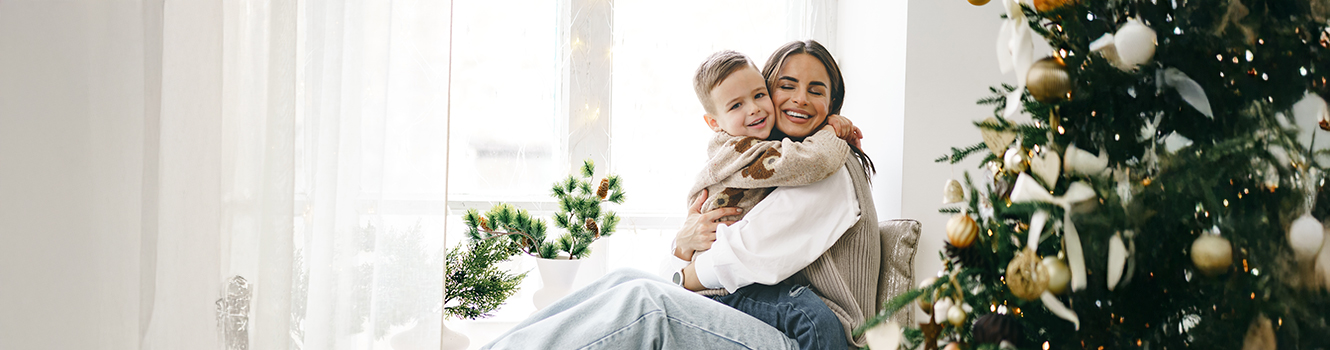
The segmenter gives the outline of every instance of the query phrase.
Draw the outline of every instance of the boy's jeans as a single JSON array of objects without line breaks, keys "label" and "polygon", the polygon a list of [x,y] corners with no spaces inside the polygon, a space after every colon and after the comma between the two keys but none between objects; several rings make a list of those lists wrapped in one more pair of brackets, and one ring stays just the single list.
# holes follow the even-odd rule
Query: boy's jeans
[{"label": "boy's jeans", "polygon": [[798,349],[798,344],[775,328],[740,311],[689,291],[642,271],[623,269],[611,273],[539,311],[481,349]]},{"label": "boy's jeans", "polygon": [[832,349],[839,350],[849,348],[843,326],[837,317],[816,293],[808,287],[787,282],[775,285],[765,285],[755,284],[743,287],[728,295],[713,297],[713,299],[750,315],[774,327],[797,341],[800,349],[809,350]]}]

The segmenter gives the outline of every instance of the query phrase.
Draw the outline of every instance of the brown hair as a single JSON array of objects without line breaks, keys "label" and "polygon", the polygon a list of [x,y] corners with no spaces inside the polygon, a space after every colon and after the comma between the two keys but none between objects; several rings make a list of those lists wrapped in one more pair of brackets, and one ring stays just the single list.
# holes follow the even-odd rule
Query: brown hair
[{"label": "brown hair", "polygon": [[713,104],[711,100],[711,91],[727,77],[745,67],[757,68],[748,57],[738,52],[731,50],[722,50],[711,55],[698,67],[693,80],[693,86],[700,103],[708,113],[715,113]]},{"label": "brown hair", "polygon": [[[774,88],[779,78],[779,70],[784,64],[787,58],[799,54],[808,54],[819,60],[826,68],[829,79],[828,85],[830,101],[828,115],[839,114],[844,101],[845,90],[843,77],[839,67],[829,50],[816,41],[811,40],[795,41],[786,44],[779,48],[770,56],[761,72],[766,81],[769,90]],[[862,165],[866,173],[870,175],[875,174],[875,167],[872,161],[861,149],[850,145],[851,149]],[[826,119],[822,122],[825,126]]]}]

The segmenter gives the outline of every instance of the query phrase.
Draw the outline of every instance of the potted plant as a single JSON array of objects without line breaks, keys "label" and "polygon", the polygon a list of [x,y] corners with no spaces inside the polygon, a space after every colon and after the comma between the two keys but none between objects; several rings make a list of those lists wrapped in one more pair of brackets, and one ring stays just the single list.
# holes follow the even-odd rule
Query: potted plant
[{"label": "potted plant", "polygon": [[[498,263],[506,260],[515,254],[514,246],[497,240],[472,241],[456,246],[447,253],[445,260],[445,285],[443,304],[443,315],[445,319],[452,317],[464,319],[472,319],[490,316],[490,312],[498,308],[514,293],[526,274],[514,274],[494,266]],[[466,349],[469,342],[466,336],[450,330],[444,324],[441,334],[443,349]]]},{"label": "potted plant", "polygon": [[581,168],[581,177],[570,176],[553,184],[550,192],[558,202],[559,208],[552,218],[555,227],[564,230],[563,234],[553,239],[547,239],[547,224],[543,219],[533,218],[529,212],[504,203],[498,204],[482,216],[476,209],[469,209],[464,218],[471,240],[502,240],[513,246],[515,253],[524,253],[536,258],[544,286],[533,297],[536,308],[540,309],[566,294],[570,288],[580,265],[580,259],[587,257],[591,251],[590,245],[596,240],[613,234],[620,218],[612,211],[602,209],[602,205],[608,202],[621,204],[625,198],[619,177],[612,175],[606,176],[593,186],[592,178],[595,172],[595,164],[590,160],[586,160]]}]

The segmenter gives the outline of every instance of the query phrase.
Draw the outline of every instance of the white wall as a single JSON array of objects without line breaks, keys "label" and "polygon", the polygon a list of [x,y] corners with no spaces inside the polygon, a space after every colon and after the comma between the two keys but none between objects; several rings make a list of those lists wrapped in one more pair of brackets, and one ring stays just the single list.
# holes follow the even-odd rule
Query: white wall
[{"label": "white wall", "polygon": [[879,220],[911,216],[902,213],[902,154],[904,150],[905,119],[906,57],[905,51],[907,2],[903,0],[888,1],[872,0],[840,0],[837,15],[836,43],[830,47],[840,66],[846,82],[846,98],[842,113],[863,130],[865,138],[862,142],[863,149],[874,161],[878,173],[873,178],[873,194]]},{"label": "white wall", "polygon": [[143,161],[143,49],[142,8],[137,1],[0,1],[0,316],[0,349],[138,349],[139,319],[139,242]]},{"label": "white wall", "polygon": [[979,8],[960,0],[910,0],[908,32],[905,99],[903,176],[902,197],[902,216],[921,220],[924,229],[915,263],[917,280],[936,275],[942,266],[937,253],[943,246],[947,216],[936,212],[941,206],[943,186],[948,178],[962,179],[963,171],[970,171],[977,184],[983,183],[984,173],[976,168],[980,157],[975,157],[954,166],[932,162],[935,158],[948,152],[950,148],[974,144],[982,139],[971,122],[991,117],[992,108],[972,103],[988,94],[987,88],[1004,82],[1014,84],[1014,74],[1000,75],[995,54],[995,40],[1004,8],[996,1]]}]

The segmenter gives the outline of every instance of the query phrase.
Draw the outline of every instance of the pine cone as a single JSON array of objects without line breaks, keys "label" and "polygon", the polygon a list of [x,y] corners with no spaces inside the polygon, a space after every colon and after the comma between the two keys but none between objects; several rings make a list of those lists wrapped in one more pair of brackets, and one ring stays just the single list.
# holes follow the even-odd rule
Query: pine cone
[{"label": "pine cone", "polygon": [[607,197],[609,189],[609,182],[608,178],[603,178],[596,192],[597,196],[601,199],[605,199]]},{"label": "pine cone", "polygon": [[593,237],[599,238],[600,234],[597,224],[593,218],[587,218],[585,222],[585,226],[588,231],[592,233]]},{"label": "pine cone", "polygon": [[479,225],[483,231],[491,231],[493,230],[489,227],[488,222],[486,218],[482,216],[482,217],[479,218]]}]

